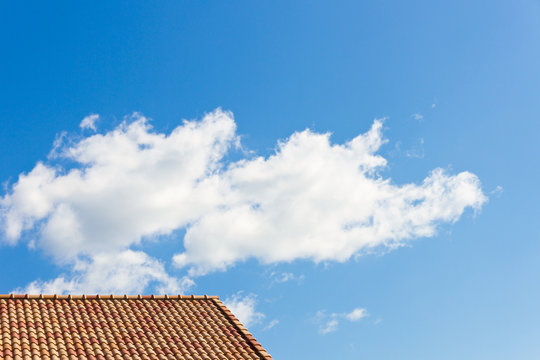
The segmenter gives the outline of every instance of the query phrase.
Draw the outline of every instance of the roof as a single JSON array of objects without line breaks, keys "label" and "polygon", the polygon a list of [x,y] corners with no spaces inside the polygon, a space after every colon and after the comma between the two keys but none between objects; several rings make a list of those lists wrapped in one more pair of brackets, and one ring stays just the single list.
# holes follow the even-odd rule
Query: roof
[{"label": "roof", "polygon": [[45,359],[71,358],[76,359],[226,359],[257,359],[272,360],[270,356],[247,330],[216,296],[162,296],[66,295],[12,295],[0,295],[0,359],[36,358]]}]

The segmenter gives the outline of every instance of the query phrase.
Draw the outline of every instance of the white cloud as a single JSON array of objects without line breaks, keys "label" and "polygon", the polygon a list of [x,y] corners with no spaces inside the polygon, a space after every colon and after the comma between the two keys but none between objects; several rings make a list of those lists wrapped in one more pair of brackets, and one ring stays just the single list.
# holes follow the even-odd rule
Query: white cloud
[{"label": "white cloud", "polygon": [[68,136],[67,132],[66,131],[62,131],[61,133],[56,135],[53,145],[48,155],[48,159],[54,159],[58,157],[59,156],[58,151],[64,146],[64,142]]},{"label": "white cloud", "polygon": [[319,328],[318,332],[323,335],[332,332],[337,331],[339,326],[340,320],[344,319],[350,322],[357,322],[366,317],[369,316],[367,310],[364,308],[356,308],[348,313],[334,313],[327,315],[326,311],[322,310],[318,311],[315,317],[315,323],[319,324]]},{"label": "white cloud", "polygon": [[336,331],[338,328],[339,323],[337,319],[333,318],[334,319],[329,320],[324,326],[319,329],[319,333],[324,334],[325,334]]},{"label": "white cloud", "polygon": [[[393,249],[414,238],[434,236],[440,223],[457,221],[467,207],[480,209],[486,200],[477,177],[469,171],[451,175],[440,169],[434,169],[422,183],[398,185],[378,174],[387,161],[376,153],[385,141],[382,136],[382,121],[375,120],[370,130],[343,144],[331,144],[330,134],[318,134],[305,129],[278,143],[275,153],[268,157],[248,157],[230,164],[226,159],[230,148],[238,145],[239,139],[232,114],[218,109],[198,121],[186,121],[168,134],[154,131],[144,116],[136,114],[112,131],[66,142],[56,150],[50,164],[39,163],[28,173],[22,175],[0,200],[0,226],[8,243],[16,244],[25,231],[31,231],[36,239],[36,247],[52,255],[57,262],[72,267],[74,275],[83,274],[77,268],[83,259],[95,259],[105,253],[121,253],[138,243],[144,250],[144,239],[166,236],[179,229],[187,229],[183,245],[179,243],[174,262],[179,268],[186,267],[191,276],[201,275],[223,269],[253,257],[266,264],[304,259],[341,262],[378,248]],[[71,162],[71,167],[52,162],[57,159]],[[96,270],[88,266],[88,275],[82,275],[80,282]]]},{"label": "white cloud", "polygon": [[415,113],[411,115],[415,120],[419,120],[419,121],[424,119],[424,116],[423,115],[418,113]]},{"label": "white cloud", "polygon": [[300,275],[298,276],[293,273],[289,272],[273,272],[269,275],[272,280],[272,284],[277,283],[284,283],[290,281],[295,281],[300,282],[304,280],[304,275]]},{"label": "white cloud", "polygon": [[142,252],[128,250],[120,253],[100,254],[87,261],[79,260],[74,264],[74,275],[62,275],[51,281],[33,281],[24,289],[18,289],[14,292],[23,293],[57,293],[94,294],[125,293],[129,294],[142,293],[152,281],[157,284],[158,293],[169,294],[181,294],[193,284],[188,278],[180,280],[170,276],[166,273],[163,264]]},{"label": "white cloud", "polygon": [[63,149],[62,156],[77,165],[70,170],[40,163],[28,174],[21,174],[11,191],[1,201],[5,235],[8,241],[15,242],[20,238],[22,231],[36,228],[40,236],[39,245],[62,262],[73,260],[79,256],[124,249],[146,237],[167,234],[196,220],[222,203],[219,180],[213,175],[226,151],[234,139],[235,124],[230,114],[219,111],[208,115],[202,122],[186,122],[167,136],[152,132],[146,118],[136,115],[132,122],[123,124],[111,132],[93,135]]},{"label": "white cloud", "polygon": [[354,310],[349,313],[345,314],[346,319],[353,322],[358,321],[363,318],[367,316],[368,316],[367,311],[366,309],[362,308],[355,308]]},{"label": "white cloud", "polygon": [[416,145],[409,149],[405,151],[405,155],[409,158],[420,158],[418,159],[424,158],[424,139],[420,138],[417,145]]},{"label": "white cloud", "polygon": [[[247,327],[254,324],[259,322],[264,319],[265,315],[255,310],[256,302],[256,296],[252,294],[244,296],[240,295],[243,293],[239,292],[238,293],[229,298],[225,299],[224,303],[227,307],[240,321],[243,325]],[[271,327],[277,324],[272,325]]]},{"label": "white cloud", "polygon": [[97,114],[91,114],[82,119],[80,125],[79,125],[81,129],[90,129],[94,131],[96,131],[96,129],[95,122],[99,119],[99,115]]},{"label": "white cloud", "polygon": [[279,320],[275,319],[273,320],[269,323],[268,324],[268,325],[264,327],[264,330],[268,330],[273,328],[274,327],[279,324]]},{"label": "white cloud", "polygon": [[498,196],[502,194],[503,192],[503,187],[499,185],[498,185],[488,194],[493,195],[498,195]]},{"label": "white cloud", "polygon": [[477,177],[467,171],[456,175],[448,175],[441,169],[435,169],[420,185],[410,184],[399,186],[377,175],[377,171],[386,164],[386,160],[375,153],[384,142],[381,133],[382,122],[375,121],[371,130],[342,145],[330,144],[329,134],[316,134],[308,130],[294,134],[287,140],[280,143],[275,154],[267,158],[260,157],[237,162],[221,175],[222,181],[228,185],[230,200],[226,205],[213,210],[188,227],[184,242],[185,251],[173,258],[178,266],[190,266],[190,274],[198,275],[217,270],[223,270],[237,262],[254,257],[265,263],[287,262],[297,259],[310,259],[316,262],[327,261],[343,262],[358,254],[380,247],[395,248],[412,238],[433,236],[441,222],[456,222],[467,207],[479,209],[486,200]]}]

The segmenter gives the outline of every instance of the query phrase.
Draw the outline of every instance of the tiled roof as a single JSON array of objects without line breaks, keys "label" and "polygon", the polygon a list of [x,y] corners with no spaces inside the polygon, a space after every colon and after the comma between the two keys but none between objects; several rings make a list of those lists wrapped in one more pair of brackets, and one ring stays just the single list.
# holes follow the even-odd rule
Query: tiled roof
[{"label": "tiled roof", "polygon": [[0,359],[213,359],[256,359],[271,360],[270,356],[216,296],[108,296],[10,295],[0,295]]}]

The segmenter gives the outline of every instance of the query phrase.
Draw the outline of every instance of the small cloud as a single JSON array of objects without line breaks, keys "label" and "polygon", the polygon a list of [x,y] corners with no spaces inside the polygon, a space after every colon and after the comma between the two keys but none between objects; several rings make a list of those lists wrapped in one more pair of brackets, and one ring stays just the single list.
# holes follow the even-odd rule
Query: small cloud
[{"label": "small cloud", "polygon": [[268,330],[279,324],[279,320],[275,319],[273,320],[265,327],[264,326],[264,330]]},{"label": "small cloud", "polygon": [[503,190],[503,187],[499,185],[497,185],[494,190],[493,189],[490,193],[490,195],[498,195],[502,194]]},{"label": "small cloud", "polygon": [[48,155],[47,154],[48,159],[55,159],[61,156],[61,150],[64,145],[66,141],[67,136],[67,132],[63,131],[61,133],[56,135],[53,145]]},{"label": "small cloud", "polygon": [[369,315],[365,308],[356,308],[350,312],[346,313],[333,313],[329,315],[326,314],[326,311],[322,310],[318,311],[315,317],[315,322],[320,324],[318,332],[323,335],[328,333],[337,331],[339,325],[339,321],[343,319],[347,320],[351,322],[357,322]]},{"label": "small cloud", "polygon": [[243,325],[247,327],[259,322],[266,316],[262,313],[255,311],[256,299],[256,294],[250,294],[243,297],[241,291],[226,299],[224,302],[227,307],[240,321]]},{"label": "small cloud", "polygon": [[418,113],[415,113],[410,116],[414,118],[414,119],[419,121],[424,119],[424,116],[423,115]]},{"label": "small cloud", "polygon": [[424,139],[420,138],[418,144],[410,149],[405,151],[405,155],[409,158],[420,158],[418,159],[424,158],[425,154],[424,153]]},{"label": "small cloud", "polygon": [[304,275],[300,275],[298,276],[293,273],[289,272],[271,272],[270,276],[272,280],[271,284],[278,283],[284,283],[290,281],[296,281],[300,283],[304,280]]},{"label": "small cloud", "polygon": [[325,334],[336,331],[338,327],[339,323],[337,319],[335,318],[333,318],[325,324],[325,326],[319,329],[319,333],[321,334]]},{"label": "small cloud", "polygon": [[96,131],[96,129],[95,122],[99,119],[99,115],[97,114],[90,114],[83,119],[79,125],[81,129],[90,129],[94,131]]},{"label": "small cloud", "polygon": [[436,106],[436,104],[434,103],[433,104],[432,102],[431,107],[433,110]]},{"label": "small cloud", "polygon": [[363,308],[355,308],[353,311],[345,315],[346,319],[353,322],[359,321],[361,319],[367,316],[368,316],[367,310]]}]

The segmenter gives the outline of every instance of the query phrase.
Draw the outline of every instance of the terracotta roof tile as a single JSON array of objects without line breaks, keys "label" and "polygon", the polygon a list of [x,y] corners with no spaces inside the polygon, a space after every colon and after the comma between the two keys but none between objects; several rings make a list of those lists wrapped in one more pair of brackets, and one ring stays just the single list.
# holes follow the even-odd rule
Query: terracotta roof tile
[{"label": "terracotta roof tile", "polygon": [[0,359],[164,359],[215,360],[258,359],[271,360],[270,356],[237,319],[216,296],[163,296],[65,295],[11,295],[0,295]]}]

